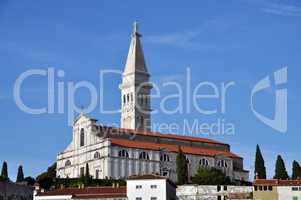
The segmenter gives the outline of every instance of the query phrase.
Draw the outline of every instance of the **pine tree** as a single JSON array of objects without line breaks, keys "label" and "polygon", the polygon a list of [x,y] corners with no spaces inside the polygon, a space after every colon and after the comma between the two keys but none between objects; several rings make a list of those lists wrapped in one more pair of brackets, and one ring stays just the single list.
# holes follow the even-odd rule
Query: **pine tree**
[{"label": "pine tree", "polygon": [[186,157],[182,151],[180,147],[179,146],[178,154],[176,158],[176,168],[178,184],[181,185],[185,184],[187,181],[187,168]]},{"label": "pine tree", "polygon": [[1,177],[6,180],[8,179],[8,170],[7,163],[8,162],[4,161],[2,166]]},{"label": "pine tree", "polygon": [[278,154],[276,163],[275,168],[275,174],[274,178],[276,179],[280,179],[285,180],[289,178],[288,174],[285,167],[285,164],[281,156],[279,155]]},{"label": "pine tree", "polygon": [[24,181],[24,177],[23,168],[21,164],[18,169],[17,177],[16,182],[20,182]]},{"label": "pine tree", "polygon": [[295,180],[300,179],[301,177],[301,168],[298,162],[294,160],[292,166],[292,179]]},{"label": "pine tree", "polygon": [[255,178],[264,179],[266,179],[266,170],[264,160],[262,155],[261,152],[259,145],[257,143],[256,150],[255,164],[255,168],[254,172]]}]

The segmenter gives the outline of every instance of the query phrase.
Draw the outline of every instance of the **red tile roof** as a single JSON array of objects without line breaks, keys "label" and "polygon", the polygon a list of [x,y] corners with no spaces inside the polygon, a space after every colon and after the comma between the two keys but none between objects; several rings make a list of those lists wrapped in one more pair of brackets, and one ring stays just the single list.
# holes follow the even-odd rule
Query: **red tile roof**
[{"label": "red tile roof", "polygon": [[148,136],[164,138],[173,139],[183,140],[195,142],[203,142],[213,144],[217,144],[230,146],[228,144],[224,143],[214,140],[206,138],[195,137],[189,136],[180,135],[172,134],[163,134],[159,132],[155,132],[140,130],[128,129],[122,128],[108,127],[104,126],[100,126],[100,128],[106,131],[111,131],[111,133],[124,133],[132,135],[144,135]]},{"label": "red tile roof", "polygon": [[73,198],[97,198],[122,197],[126,197],[126,186],[122,186],[117,188],[109,187],[97,187],[77,188],[67,188],[54,190],[52,191],[39,193],[38,196],[53,196],[68,195],[72,195]]},{"label": "red tile roof", "polygon": [[253,184],[254,185],[261,185],[266,186],[264,185],[277,186],[301,186],[301,180],[286,180],[270,179],[256,179]]},{"label": "red tile roof", "polygon": [[[124,139],[110,138],[112,144],[124,147],[131,148],[155,150],[165,149],[171,152],[178,152],[179,150],[179,146],[170,144],[155,143],[140,141],[135,141]],[[186,146],[181,146],[181,149],[184,153],[189,154],[199,155],[210,156],[223,155],[229,157],[236,158],[240,158],[239,156],[235,154],[228,151],[217,150],[213,149],[203,148],[194,147]]]}]

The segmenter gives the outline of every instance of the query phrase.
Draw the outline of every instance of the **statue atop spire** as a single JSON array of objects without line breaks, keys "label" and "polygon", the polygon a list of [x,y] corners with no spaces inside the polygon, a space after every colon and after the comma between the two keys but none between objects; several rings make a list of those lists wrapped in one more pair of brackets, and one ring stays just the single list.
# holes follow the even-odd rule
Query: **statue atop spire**
[{"label": "statue atop spire", "polygon": [[140,37],[141,35],[139,32],[139,23],[136,21],[134,21],[133,26],[133,37],[137,36]]},{"label": "statue atop spire", "polygon": [[133,28],[134,32],[133,30],[134,33],[138,33],[138,25],[139,25],[137,21],[133,21],[135,22],[133,23],[134,29]]}]

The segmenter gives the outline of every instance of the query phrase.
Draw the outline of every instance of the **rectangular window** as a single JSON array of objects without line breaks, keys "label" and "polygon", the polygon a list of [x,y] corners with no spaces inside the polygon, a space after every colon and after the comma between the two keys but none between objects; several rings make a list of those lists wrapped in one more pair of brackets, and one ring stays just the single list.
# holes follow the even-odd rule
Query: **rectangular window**
[{"label": "rectangular window", "polygon": [[219,185],[217,185],[217,190],[218,192],[221,191],[221,186]]},{"label": "rectangular window", "polygon": [[136,197],[136,200],[142,200],[142,197]]},{"label": "rectangular window", "polygon": [[262,191],[262,186],[259,186],[259,191]]},{"label": "rectangular window", "polygon": [[265,191],[267,191],[267,186],[264,186],[263,189]]},{"label": "rectangular window", "polygon": [[142,185],[136,185],[136,189],[141,189],[142,187]]},{"label": "rectangular window", "polygon": [[151,200],[157,200],[157,197],[151,197]]},{"label": "rectangular window", "polygon": [[254,186],[254,190],[257,191],[258,190],[258,186]]},{"label": "rectangular window", "polygon": [[151,185],[151,189],[156,189],[157,187],[157,185]]},{"label": "rectangular window", "polygon": [[297,187],[292,187],[292,191],[298,191],[299,188]]},{"label": "rectangular window", "polygon": [[273,187],[272,186],[268,186],[268,190],[271,191],[273,190]]},{"label": "rectangular window", "polygon": [[224,186],[224,191],[227,191],[227,186]]}]

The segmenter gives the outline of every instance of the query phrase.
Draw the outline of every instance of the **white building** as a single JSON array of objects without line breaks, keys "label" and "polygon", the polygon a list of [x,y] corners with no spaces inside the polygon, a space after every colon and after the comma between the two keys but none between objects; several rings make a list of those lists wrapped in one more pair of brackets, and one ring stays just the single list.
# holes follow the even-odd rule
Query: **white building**
[{"label": "white building", "polygon": [[253,187],[251,186],[233,186],[221,185],[223,186],[217,185],[218,186],[212,185],[182,185],[177,187],[176,195],[177,195],[178,200],[214,200],[235,199],[252,199],[252,195]]},{"label": "white building", "polygon": [[128,199],[135,200],[176,200],[176,185],[172,182],[166,178],[152,175],[145,175],[141,176],[137,176],[131,177],[127,180],[127,195]]},{"label": "white building", "polygon": [[126,178],[133,175],[154,174],[159,174],[167,177],[176,183],[176,156],[180,148],[185,153],[188,164],[188,173],[189,177],[193,176],[199,167],[213,167],[221,169],[224,173],[232,179],[239,180],[248,180],[249,173],[243,167],[243,158],[235,154],[230,151],[230,145],[210,139],[170,134],[163,134],[150,131],[151,118],[150,113],[150,100],[149,95],[152,86],[149,83],[149,74],[147,70],[140,40],[141,35],[138,32],[136,24],[131,39],[131,43],[120,87],[121,91],[121,128],[107,127],[97,123],[97,120],[82,114],[74,121],[72,133],[72,140],[68,147],[57,156],[57,176],[63,178],[77,178],[84,174],[86,164],[88,163],[90,172],[93,177],[98,179],[113,178],[113,179]]}]

